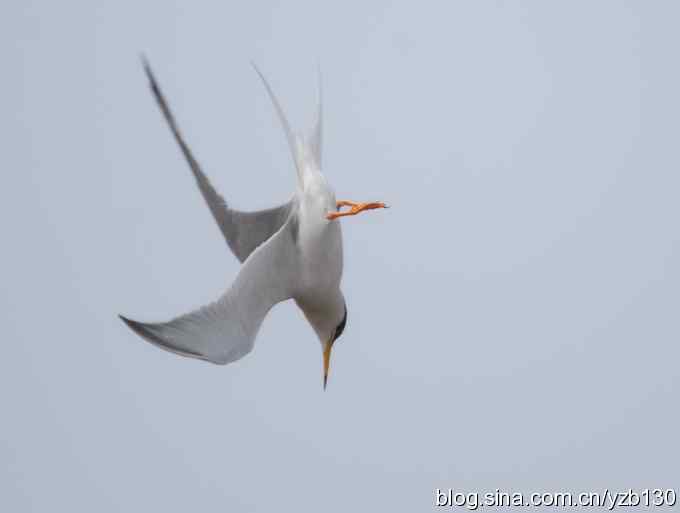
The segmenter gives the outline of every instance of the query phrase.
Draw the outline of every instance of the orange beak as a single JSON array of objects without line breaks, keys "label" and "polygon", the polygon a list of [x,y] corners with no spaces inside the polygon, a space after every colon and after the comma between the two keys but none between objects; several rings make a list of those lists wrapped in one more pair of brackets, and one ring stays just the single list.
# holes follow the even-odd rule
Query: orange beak
[{"label": "orange beak", "polygon": [[325,391],[327,382],[330,364],[331,353],[333,344],[333,341],[329,340],[325,347],[323,351],[323,358],[324,372],[323,385]]}]

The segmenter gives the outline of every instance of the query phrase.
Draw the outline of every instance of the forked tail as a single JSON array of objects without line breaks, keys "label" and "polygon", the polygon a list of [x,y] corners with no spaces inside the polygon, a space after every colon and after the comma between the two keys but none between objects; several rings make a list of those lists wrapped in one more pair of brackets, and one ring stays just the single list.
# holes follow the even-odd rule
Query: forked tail
[{"label": "forked tail", "polygon": [[305,173],[312,171],[310,170],[320,171],[321,167],[322,141],[322,100],[321,75],[319,70],[318,99],[318,103],[316,117],[311,131],[306,135],[298,135],[293,131],[282,107],[266,78],[253,61],[252,66],[261,79],[274,106],[285,133],[291,154],[296,167],[299,185],[303,186]]}]

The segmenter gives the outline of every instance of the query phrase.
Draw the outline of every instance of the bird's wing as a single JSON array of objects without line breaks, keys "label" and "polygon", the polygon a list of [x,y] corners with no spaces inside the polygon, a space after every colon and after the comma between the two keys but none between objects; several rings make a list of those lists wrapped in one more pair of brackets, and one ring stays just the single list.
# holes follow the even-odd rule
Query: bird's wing
[{"label": "bird's wing", "polygon": [[291,210],[292,201],[274,208],[253,212],[244,212],[229,208],[222,196],[217,192],[201,168],[184,139],[180,131],[173,114],[157,82],[148,62],[144,60],[143,64],[153,94],[195,178],[200,191],[225,238],[227,243],[239,261],[244,262],[252,251],[278,231],[286,220]]},{"label": "bird's wing", "polygon": [[298,263],[296,243],[297,217],[294,211],[280,230],[249,256],[231,287],[220,299],[191,313],[180,316],[166,323],[147,324],[134,321],[121,316],[122,320],[141,337],[165,350],[184,356],[206,360],[218,364],[225,364],[239,359],[251,351],[258,331],[268,311],[276,304],[292,297],[298,273]]}]

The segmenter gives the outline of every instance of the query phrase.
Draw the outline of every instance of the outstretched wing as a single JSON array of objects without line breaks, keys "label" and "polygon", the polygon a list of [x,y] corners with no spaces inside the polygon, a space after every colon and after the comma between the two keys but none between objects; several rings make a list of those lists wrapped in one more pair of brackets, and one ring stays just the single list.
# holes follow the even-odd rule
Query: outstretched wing
[{"label": "outstretched wing", "polygon": [[292,297],[298,273],[296,241],[297,217],[294,211],[280,230],[251,254],[244,264],[229,291],[215,302],[166,323],[147,324],[134,321],[121,316],[122,320],[141,337],[165,350],[184,356],[206,360],[218,364],[225,364],[239,359],[251,351],[258,331],[269,310],[276,304]]},{"label": "outstretched wing", "polygon": [[277,207],[265,210],[253,212],[243,212],[229,208],[222,196],[216,191],[196,160],[182,135],[166,100],[147,61],[143,59],[144,69],[148,78],[152,92],[195,178],[200,191],[234,255],[242,262],[246,261],[251,252],[279,230],[288,217],[291,210],[291,201]]}]

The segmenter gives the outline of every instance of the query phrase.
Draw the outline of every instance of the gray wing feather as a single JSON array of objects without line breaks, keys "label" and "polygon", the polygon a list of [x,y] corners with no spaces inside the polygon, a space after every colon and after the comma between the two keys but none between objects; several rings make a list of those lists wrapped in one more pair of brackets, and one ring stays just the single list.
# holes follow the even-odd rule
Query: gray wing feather
[{"label": "gray wing feather", "polygon": [[152,92],[195,178],[200,191],[231,250],[240,262],[244,262],[253,251],[280,229],[288,217],[292,206],[292,200],[277,207],[255,212],[244,212],[229,208],[225,200],[215,189],[201,168],[184,139],[173,115],[148,62],[143,58],[144,69],[148,78]]},{"label": "gray wing feather", "polygon": [[263,242],[270,238],[270,236],[278,231],[291,213],[293,203],[291,201],[281,206],[257,212],[243,212],[227,209],[228,215],[223,217],[220,223],[220,227],[230,248],[239,261],[244,262],[253,251]]},{"label": "gray wing feather", "polygon": [[179,355],[205,360],[218,364],[225,364],[239,359],[251,351],[260,327],[269,310],[276,304],[292,297],[298,274],[298,256],[294,236],[297,216],[293,212],[282,228],[249,256],[229,290],[215,302],[165,323],[141,323],[121,316],[122,320],[134,331],[144,339],[161,348]]}]

